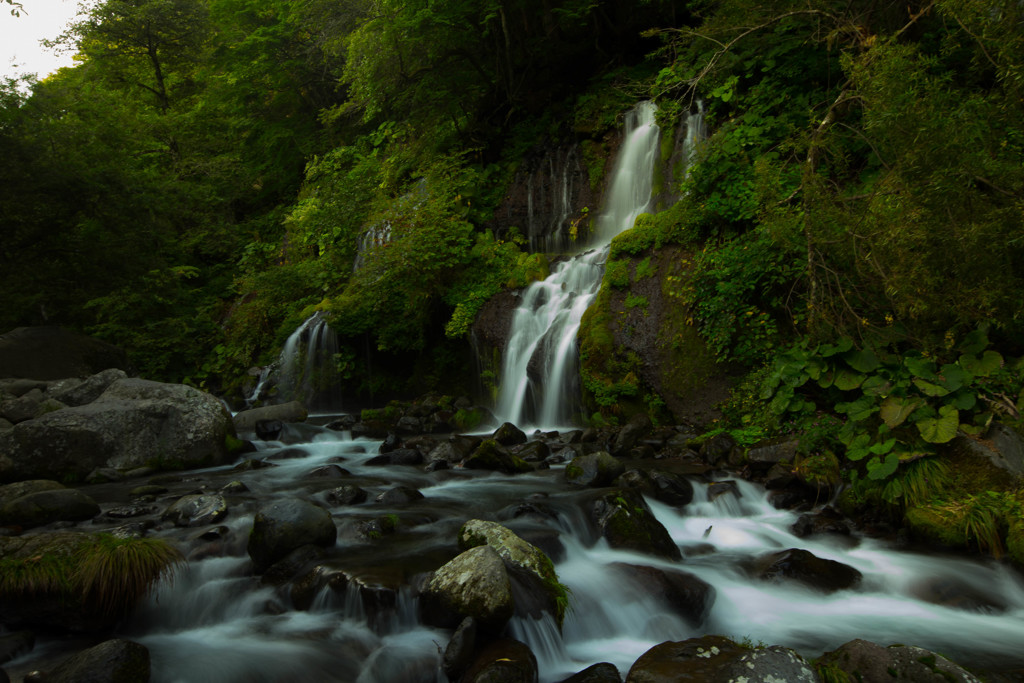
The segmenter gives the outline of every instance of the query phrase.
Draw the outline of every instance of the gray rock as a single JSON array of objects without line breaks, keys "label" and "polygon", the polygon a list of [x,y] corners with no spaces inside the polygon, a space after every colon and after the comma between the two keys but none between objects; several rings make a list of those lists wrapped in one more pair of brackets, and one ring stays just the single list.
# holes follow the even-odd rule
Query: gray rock
[{"label": "gray rock", "polygon": [[465,617],[473,617],[481,627],[492,632],[499,632],[513,615],[515,608],[510,579],[504,563],[496,551],[487,544],[465,551],[441,567],[433,576],[421,596],[424,620],[429,624],[446,628],[454,627]]},{"label": "gray rock", "polygon": [[489,644],[481,650],[461,680],[464,683],[535,683],[538,678],[538,667],[536,659],[529,647],[522,642],[506,638],[502,638]]},{"label": "gray rock", "polygon": [[228,512],[227,503],[223,496],[216,494],[190,494],[182,497],[169,506],[163,514],[162,519],[171,521],[176,527],[195,527],[215,524],[227,516]]},{"label": "gray rock", "polygon": [[302,422],[306,420],[308,415],[305,407],[297,401],[287,403],[262,407],[239,412],[233,417],[236,430],[240,432],[255,432],[256,422],[263,420],[275,420],[283,423],[290,422]]},{"label": "gray rock", "polygon": [[491,438],[495,441],[504,446],[511,446],[526,443],[527,439],[526,434],[512,423],[506,422],[501,425],[493,434]]},{"label": "gray rock", "polygon": [[122,350],[105,342],[56,326],[17,328],[0,336],[0,377],[23,378],[38,380],[56,380],[73,377],[85,377],[109,368],[128,369],[126,356]]},{"label": "gray rock", "polygon": [[649,418],[644,414],[638,414],[629,420],[629,421],[617,434],[611,450],[614,455],[621,457],[627,454],[640,440],[643,437],[650,432],[652,426]]},{"label": "gray rock", "polygon": [[453,634],[444,652],[442,663],[443,669],[450,680],[457,680],[472,662],[473,655],[476,648],[477,627],[474,619],[467,617],[459,625]]},{"label": "gray rock", "polygon": [[297,499],[289,499],[275,502],[263,508],[256,514],[247,549],[257,571],[261,572],[299,547],[309,544],[330,547],[334,545],[337,535],[337,530],[329,512],[311,503]]},{"label": "gray rock", "polygon": [[85,380],[72,386],[56,391],[52,388],[49,393],[50,397],[68,406],[81,406],[96,400],[116,381],[128,377],[123,370],[116,368],[109,368],[89,377]]},{"label": "gray rock", "polygon": [[884,647],[862,639],[857,639],[844,644],[834,651],[825,653],[818,661],[819,666],[835,667],[847,674],[850,680],[864,681],[868,683],[897,680],[904,680],[925,683],[980,683],[979,679],[942,656],[918,647],[895,645]]},{"label": "gray rock", "polygon": [[621,674],[615,665],[607,662],[602,662],[591,666],[564,680],[560,683],[622,683]]},{"label": "gray rock", "polygon": [[[12,397],[19,397],[35,389],[45,391],[50,387],[50,383],[46,381],[27,379],[5,378],[0,380],[0,396],[8,394]],[[70,380],[74,382],[80,380]]]},{"label": "gray rock", "polygon": [[654,567],[616,562],[611,566],[640,591],[656,600],[658,604],[664,605],[682,617],[695,629],[703,625],[715,601],[717,591],[712,586],[695,575],[681,570],[658,569]]},{"label": "gray rock", "polygon": [[862,574],[857,569],[839,562],[820,558],[803,549],[790,549],[776,553],[769,554],[756,559],[754,565],[754,574],[763,580],[772,581],[787,580],[796,581],[812,588],[828,593],[855,587],[861,582]]},{"label": "gray rock", "polygon": [[641,495],[630,489],[615,489],[599,497],[591,504],[590,514],[599,532],[613,548],[632,550],[673,560],[680,560],[683,555],[665,528],[654,516]]},{"label": "gray rock", "polygon": [[44,491],[56,490],[65,488],[65,486],[56,481],[50,480],[26,480],[0,486],[0,508],[14,500],[29,494]]},{"label": "gray rock", "polygon": [[64,409],[17,425],[11,430],[0,433],[0,482],[35,478],[65,479],[69,477],[83,478],[97,467],[131,468],[145,465],[180,469],[223,464],[227,459],[227,437],[234,434],[230,416],[214,396],[184,385],[166,384],[137,379],[123,379],[115,382],[95,401],[86,405]]},{"label": "gray rock", "polygon": [[144,683],[150,680],[150,658],[148,649],[142,645],[128,640],[114,639],[80,652],[65,660],[45,676],[46,683]]},{"label": "gray rock", "polygon": [[625,472],[625,466],[608,452],[602,451],[574,458],[565,468],[565,479],[571,486],[602,487],[611,485],[614,480]]},{"label": "gray rock", "polygon": [[419,491],[413,488],[406,486],[398,486],[389,489],[383,492],[376,497],[376,502],[387,505],[400,505],[423,499],[424,495]]},{"label": "gray rock", "polygon": [[33,492],[6,503],[0,510],[0,524],[20,526],[24,528],[38,527],[58,521],[81,521],[91,519],[100,513],[100,508],[92,499],[77,489],[60,488]]},{"label": "gray rock", "polygon": [[666,683],[680,681],[711,681],[728,683],[820,683],[815,671],[800,655],[789,649],[778,647],[751,650],[721,636],[704,636],[678,642],[667,642],[656,645],[638,658],[626,676],[626,683]]},{"label": "gray rock", "polygon": [[14,424],[8,420],[4,418],[0,417],[0,431],[6,431],[14,428]]},{"label": "gray rock", "polygon": [[5,401],[0,404],[0,417],[4,418],[13,424],[17,424],[35,418],[39,410],[39,401],[34,397],[25,395],[18,398]]}]

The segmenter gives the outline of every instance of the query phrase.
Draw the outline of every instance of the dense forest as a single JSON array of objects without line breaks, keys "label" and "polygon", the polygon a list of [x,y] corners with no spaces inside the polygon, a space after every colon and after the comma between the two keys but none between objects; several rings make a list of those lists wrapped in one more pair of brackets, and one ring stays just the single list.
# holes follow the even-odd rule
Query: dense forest
[{"label": "dense forest", "polygon": [[[735,386],[717,424],[743,443],[799,431],[805,475],[883,483],[864,493],[950,521],[976,545],[1000,552],[1005,542],[1024,553],[1020,495],[987,481],[972,482],[987,498],[941,494],[957,477],[936,454],[958,434],[983,436],[994,420],[1020,423],[1024,318],[1024,5],[1014,0],[798,1],[416,0],[105,0],[54,42],[78,54],[78,65],[36,82],[0,85],[2,328],[61,323],[126,347],[141,375],[237,394],[249,368],[272,363],[285,337],[314,310],[324,310],[342,342],[335,364],[352,395],[402,396],[429,389],[460,391],[476,379],[468,335],[475,316],[492,296],[547,274],[550,254],[532,253],[521,226],[499,226],[494,216],[525,156],[545,147],[579,144],[591,185],[600,189],[624,111],[643,98],[658,104],[665,162],[681,119],[701,105],[710,131],[691,168],[659,192],[667,200],[613,242],[601,295],[580,330],[583,385],[592,422],[622,420],[638,410],[664,422],[676,416],[662,385],[644,377],[638,356],[614,344],[614,299],[646,313],[639,281],[656,276],[667,305],[657,315],[668,352],[664,387],[701,371],[727,375]],[[573,235],[584,242],[597,207],[577,207]],[[985,536],[975,532],[983,516],[1019,521]]]}]

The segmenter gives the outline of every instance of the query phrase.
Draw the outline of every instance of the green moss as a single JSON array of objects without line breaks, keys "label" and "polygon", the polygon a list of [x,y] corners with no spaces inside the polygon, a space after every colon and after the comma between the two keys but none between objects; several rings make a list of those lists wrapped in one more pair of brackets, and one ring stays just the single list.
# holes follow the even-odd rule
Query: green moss
[{"label": "green moss", "polygon": [[621,260],[609,260],[606,264],[604,276],[604,282],[613,288],[624,289],[629,287],[630,281],[629,265],[627,261]]},{"label": "green moss", "polygon": [[461,409],[456,412],[452,419],[452,425],[456,430],[464,432],[473,430],[483,422],[485,416],[482,410],[478,408],[472,408],[468,409]]},{"label": "green moss", "polygon": [[244,441],[231,434],[225,434],[224,443],[225,441],[225,449],[229,455],[236,455],[244,449],[245,445]]}]

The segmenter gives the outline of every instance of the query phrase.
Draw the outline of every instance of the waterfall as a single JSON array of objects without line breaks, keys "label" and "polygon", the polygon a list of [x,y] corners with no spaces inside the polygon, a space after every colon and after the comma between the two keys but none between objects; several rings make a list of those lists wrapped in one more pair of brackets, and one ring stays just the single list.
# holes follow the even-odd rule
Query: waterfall
[{"label": "waterfall", "polygon": [[340,408],[340,396],[337,389],[338,381],[334,358],[338,352],[337,336],[329,327],[323,313],[318,311],[308,318],[290,335],[282,349],[278,362],[277,397],[279,401],[298,400],[311,410],[328,411]]},{"label": "waterfall", "polygon": [[656,108],[652,102],[641,102],[625,116],[625,137],[612,174],[603,212],[598,217],[589,250],[557,265],[546,280],[532,284],[521,295],[522,302],[514,313],[504,357],[496,416],[517,424],[529,421],[547,427],[573,424],[577,418],[579,398],[576,335],[583,314],[599,290],[609,243],[616,235],[632,226],[637,216],[650,209],[655,164],[658,157],[659,130],[654,119]]}]

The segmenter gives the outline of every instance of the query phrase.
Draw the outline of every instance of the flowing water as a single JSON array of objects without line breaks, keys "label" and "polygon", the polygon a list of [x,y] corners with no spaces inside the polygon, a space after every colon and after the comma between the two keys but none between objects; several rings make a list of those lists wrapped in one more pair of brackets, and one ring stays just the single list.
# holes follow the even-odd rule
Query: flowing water
[{"label": "flowing water", "polygon": [[[542,683],[557,681],[592,664],[610,660],[624,674],[639,655],[657,643],[711,633],[792,647],[810,658],[855,638],[912,644],[939,651],[968,665],[1000,669],[1024,667],[1024,584],[1018,574],[999,562],[899,551],[878,540],[845,536],[798,538],[788,530],[798,515],[771,507],[762,488],[739,480],[733,491],[709,500],[706,481],[695,480],[694,502],[679,508],[648,501],[685,556],[681,564],[609,547],[586,522],[587,492],[567,490],[561,467],[515,476],[464,470],[425,472],[418,467],[369,464],[381,443],[324,430],[302,445],[263,443],[254,458],[282,456],[277,467],[237,473],[226,467],[187,474],[181,486],[215,488],[234,478],[244,482],[251,492],[228,497],[232,507],[216,542],[199,540],[200,530],[158,529],[153,533],[173,538],[189,552],[190,562],[173,583],[166,583],[119,630],[118,636],[135,640],[150,648],[154,682],[353,681],[360,683],[446,682],[439,666],[450,633],[421,624],[414,588],[420,577],[455,555],[458,527],[472,517],[497,520],[551,552],[560,578],[570,589],[570,608],[561,633],[550,618],[514,617],[508,633],[529,645],[539,661]],[[350,577],[347,588],[324,586],[304,602],[293,591],[260,585],[244,547],[256,508],[275,499],[294,496],[324,502],[327,489],[351,482],[370,492],[370,503],[330,507],[340,536],[322,566]],[[852,566],[864,573],[860,587],[827,595],[795,584],[763,583],[744,569],[753,558],[794,546]],[[609,566],[614,562],[687,570],[713,586],[717,595],[705,624],[694,628]],[[376,495],[398,484],[416,487],[426,498],[394,507],[372,502]],[[972,599],[957,608],[929,603],[927,586],[946,586]],[[360,531],[362,523],[388,515],[399,518],[396,532],[378,537]],[[337,461],[351,474],[332,482],[308,476],[314,468]],[[36,651],[7,665],[11,673],[32,670],[34,658],[59,645],[41,643]]]},{"label": "flowing water", "polygon": [[312,412],[319,413],[337,412],[342,406],[335,357],[339,350],[337,335],[331,330],[323,313],[318,311],[305,320],[287,339],[275,364],[262,368],[255,388],[246,401],[250,407],[266,397],[266,391],[270,385],[277,385],[272,401],[276,403],[298,400]]},{"label": "flowing water", "polygon": [[632,227],[636,217],[651,208],[654,171],[658,153],[659,130],[654,120],[656,109],[652,102],[642,102],[626,115],[624,140],[612,174],[602,213],[595,221],[594,233],[586,251],[556,265],[548,279],[530,285],[521,295],[521,301],[513,317],[501,371],[499,396],[495,413],[499,419],[522,425],[567,426],[579,422],[579,396],[576,336],[583,314],[598,292],[610,241],[619,233]]}]

